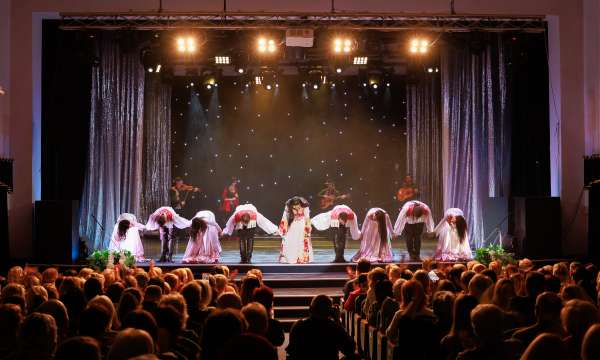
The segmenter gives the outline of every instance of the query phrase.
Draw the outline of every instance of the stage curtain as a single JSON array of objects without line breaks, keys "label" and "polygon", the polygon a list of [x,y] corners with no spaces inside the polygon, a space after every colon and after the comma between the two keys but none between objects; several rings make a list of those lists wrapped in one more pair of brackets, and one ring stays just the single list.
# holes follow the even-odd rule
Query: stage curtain
[{"label": "stage curtain", "polygon": [[506,196],[503,192],[504,185],[509,178],[510,148],[506,103],[507,95],[507,81],[503,34],[488,34],[485,39],[470,39],[468,33],[462,42],[446,43],[441,49],[441,75],[443,174],[444,208],[457,207],[464,211],[469,225],[472,245],[478,247],[485,245],[484,222],[484,206],[486,197],[495,197]]},{"label": "stage curtain", "polygon": [[89,132],[89,153],[83,193],[81,201],[81,212],[80,235],[87,237],[90,245],[95,249],[107,247],[112,231],[112,227],[119,214],[123,212],[140,213],[143,176],[142,166],[144,128],[144,91],[145,73],[140,61],[138,49],[126,49],[123,42],[119,43],[114,33],[106,32],[99,35],[98,49],[99,53],[99,65],[92,70],[91,114]]},{"label": "stage curtain", "polygon": [[163,81],[157,74],[147,74],[145,86],[144,125],[143,181],[143,185],[140,216],[145,219],[156,209],[169,203],[169,189],[171,185],[171,84]]},{"label": "stage curtain", "polygon": [[442,179],[440,175],[442,171],[442,133],[440,103],[440,81],[437,75],[422,74],[409,80],[406,86],[407,132],[407,173],[412,175],[421,192],[419,199],[429,205],[436,220],[443,216]]}]

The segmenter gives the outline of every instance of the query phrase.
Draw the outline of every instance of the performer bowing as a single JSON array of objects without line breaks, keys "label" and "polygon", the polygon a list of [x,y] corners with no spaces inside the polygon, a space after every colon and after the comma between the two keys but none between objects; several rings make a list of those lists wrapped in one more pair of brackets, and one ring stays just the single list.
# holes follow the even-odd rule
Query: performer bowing
[{"label": "performer bowing", "polygon": [[389,216],[385,210],[378,208],[373,208],[368,211],[362,226],[360,239],[361,243],[359,251],[353,256],[352,261],[357,262],[363,258],[373,262],[391,262],[393,259],[393,254],[391,246],[391,242],[393,230]]},{"label": "performer bowing", "polygon": [[471,260],[473,257],[469,242],[468,228],[462,210],[455,208],[451,208],[446,211],[444,219],[439,223],[435,229],[438,239],[438,244],[434,258],[441,261],[456,261]]},{"label": "performer bowing", "polygon": [[432,232],[434,228],[434,223],[432,217],[430,208],[426,204],[419,201],[414,200],[405,203],[400,212],[394,227],[395,234],[399,236],[404,234],[407,250],[412,261],[420,261],[421,237],[424,231]]},{"label": "performer bowing", "polygon": [[222,248],[219,239],[221,235],[222,231],[220,227],[216,222],[214,213],[207,210],[197,212],[191,221],[190,235],[187,247],[181,263],[200,263],[209,264],[218,262]]},{"label": "performer bowing", "polygon": [[146,225],[146,230],[159,230],[159,234],[161,241],[161,256],[158,262],[166,262],[164,261],[172,262],[172,257],[174,249],[172,244],[173,240],[173,228],[174,226],[180,229],[184,229],[190,226],[190,221],[178,215],[172,207],[161,207],[151,214]]},{"label": "performer bowing", "polygon": [[257,225],[268,234],[274,234],[278,233],[278,227],[258,212],[255,206],[251,204],[244,204],[236,207],[234,212],[227,222],[222,235],[231,236],[235,230],[237,238],[239,238],[241,263],[251,263],[251,261],[253,250],[253,244]]},{"label": "performer bowing", "polygon": [[119,216],[115,225],[114,226],[109,246],[109,250],[119,252],[123,250],[130,251],[137,261],[145,261],[143,245],[140,237],[139,230],[143,229],[145,225],[138,223],[135,215],[128,213],[124,213]]},{"label": "performer bowing", "polygon": [[309,205],[305,198],[295,196],[286,202],[281,222],[279,228],[282,239],[279,262],[284,263],[293,263],[297,264],[313,262],[313,252],[311,240],[311,225]]},{"label": "performer bowing", "polygon": [[171,204],[172,207],[177,210],[181,210],[185,208],[186,202],[188,197],[190,193],[196,193],[200,191],[199,188],[191,185],[185,184],[182,178],[176,177],[173,182],[173,185],[170,190]]},{"label": "performer bowing", "polygon": [[346,241],[346,236],[348,229],[353,239],[358,240],[361,234],[358,228],[357,218],[354,212],[351,208],[345,205],[337,205],[330,211],[319,214],[311,219],[311,223],[317,230],[322,231],[329,230],[329,239],[333,242],[335,254],[334,262],[338,263],[347,261],[344,258],[344,253]]}]

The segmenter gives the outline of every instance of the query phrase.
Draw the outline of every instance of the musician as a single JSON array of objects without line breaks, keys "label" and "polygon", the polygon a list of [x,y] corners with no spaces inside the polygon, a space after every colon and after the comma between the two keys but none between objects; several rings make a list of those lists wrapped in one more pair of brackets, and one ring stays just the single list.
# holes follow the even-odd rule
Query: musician
[{"label": "musician", "polygon": [[185,184],[181,177],[176,177],[173,182],[173,185],[170,190],[171,202],[172,207],[177,210],[181,210],[185,207],[187,198],[190,192],[195,193],[199,192],[200,189],[191,185]]},{"label": "musician", "polygon": [[232,182],[224,188],[222,195],[222,199],[221,210],[226,217],[233,213],[236,208],[239,204],[239,194],[237,186],[239,181],[235,178],[232,178]]},{"label": "musician", "polygon": [[412,200],[416,200],[420,194],[419,190],[416,184],[414,183],[411,175],[406,175],[400,188],[397,193],[396,199],[400,202],[400,207],[401,207],[408,202]]},{"label": "musician", "polygon": [[349,194],[340,195],[340,192],[336,188],[335,182],[329,181],[325,182],[325,188],[320,191],[317,196],[320,198],[320,210],[330,210],[336,203],[339,200],[345,199],[349,197]]},{"label": "musician", "polygon": [[237,206],[234,212],[229,219],[223,231],[223,235],[230,236],[235,232],[240,242],[240,249],[241,263],[250,263],[252,255],[255,231],[257,226],[263,230],[268,234],[274,234],[278,233],[278,227],[258,212],[255,206],[251,204],[247,204]]}]

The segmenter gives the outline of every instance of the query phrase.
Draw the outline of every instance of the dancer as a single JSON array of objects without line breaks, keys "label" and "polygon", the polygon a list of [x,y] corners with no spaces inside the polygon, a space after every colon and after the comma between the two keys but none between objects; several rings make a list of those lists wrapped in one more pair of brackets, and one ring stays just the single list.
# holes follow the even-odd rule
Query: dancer
[{"label": "dancer", "polygon": [[247,204],[237,206],[234,212],[228,221],[223,232],[224,235],[231,236],[235,230],[240,242],[240,249],[241,263],[250,263],[252,257],[254,237],[257,226],[264,230],[267,234],[274,234],[278,233],[278,227],[258,212],[255,206],[251,204]]},{"label": "dancer", "polygon": [[421,237],[425,229],[428,232],[432,232],[434,228],[434,223],[432,217],[430,208],[426,204],[419,201],[414,200],[406,203],[402,208],[395,224],[394,229],[395,234],[399,236],[404,234],[407,250],[412,261],[420,261]]},{"label": "dancer", "polygon": [[356,215],[351,208],[345,205],[337,205],[330,211],[322,213],[311,219],[312,224],[317,230],[322,231],[329,229],[329,239],[333,242],[335,254],[334,262],[347,262],[344,258],[344,253],[346,241],[346,236],[348,228],[353,239],[358,240],[361,234],[358,228],[357,218]]},{"label": "dancer", "polygon": [[462,210],[455,208],[451,208],[446,211],[444,219],[439,223],[435,229],[438,239],[438,244],[434,258],[443,261],[458,261],[471,260],[473,257],[469,243],[468,228]]},{"label": "dancer", "polygon": [[221,247],[219,240],[222,231],[219,225],[216,223],[215,216],[211,211],[205,210],[197,213],[191,221],[190,232],[190,237],[181,263],[204,263],[209,264],[218,262],[220,257]]},{"label": "dancer", "polygon": [[311,241],[311,226],[309,204],[303,197],[295,196],[287,201],[285,207],[279,229],[282,236],[282,241],[279,261],[282,263],[310,263],[313,259],[313,251]]},{"label": "dancer", "polygon": [[161,256],[158,262],[172,262],[172,257],[174,249],[172,244],[173,240],[173,226],[174,226],[180,229],[184,229],[190,226],[191,222],[178,215],[172,207],[161,207],[151,214],[146,225],[146,230],[159,230],[159,236],[161,240]]},{"label": "dancer", "polygon": [[389,216],[382,208],[373,208],[368,211],[362,226],[360,239],[362,240],[359,251],[353,256],[352,261],[357,262],[363,258],[372,262],[391,262],[393,259],[393,254],[391,246],[391,242],[393,230]]},{"label": "dancer", "polygon": [[135,215],[128,213],[122,213],[118,218],[113,230],[109,246],[109,250],[119,252],[123,250],[130,251],[137,261],[144,261],[144,251],[142,242],[140,237],[139,230],[143,229],[144,225],[137,222],[137,219]]}]

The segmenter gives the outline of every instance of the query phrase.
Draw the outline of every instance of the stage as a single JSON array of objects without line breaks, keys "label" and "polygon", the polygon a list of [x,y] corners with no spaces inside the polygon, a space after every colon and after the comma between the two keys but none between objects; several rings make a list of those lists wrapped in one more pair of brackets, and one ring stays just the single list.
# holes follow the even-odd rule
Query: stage
[{"label": "stage", "polygon": [[[281,237],[256,236],[255,241],[252,262],[260,265],[279,264],[278,260],[281,241]],[[329,264],[335,259],[333,245],[326,237],[320,236],[314,236],[312,239],[314,258],[313,264]],[[220,263],[228,265],[237,266],[241,265],[240,260],[239,243],[236,238],[226,239],[221,241],[222,250]],[[401,239],[393,239],[392,246],[394,256],[393,263],[405,263],[409,262],[409,258],[406,248],[405,242]],[[144,253],[147,258],[157,260],[160,256],[160,242],[156,239],[143,239]],[[186,248],[188,239],[182,237],[174,239],[175,250],[174,253],[174,265],[181,266],[181,259]],[[422,242],[421,253],[421,258],[433,257],[437,243],[436,239],[424,237]],[[360,247],[360,241],[356,241],[348,239],[346,243],[345,259],[350,262],[352,257]],[[310,266],[311,264],[281,264],[279,265],[297,267]],[[165,265],[172,265],[172,263],[156,263],[160,266]],[[143,266],[148,264],[143,262],[138,265]],[[211,267],[215,264],[204,264]],[[196,266],[201,264],[193,264]]]}]

